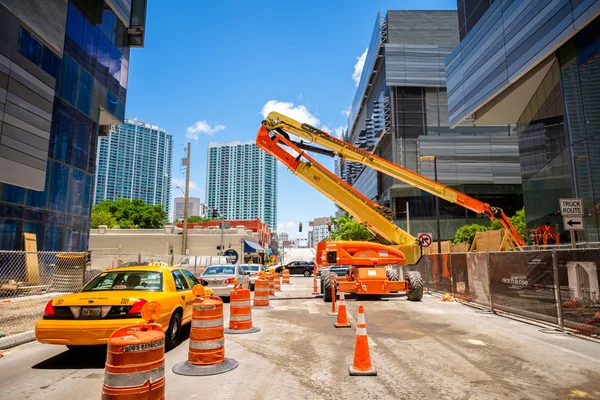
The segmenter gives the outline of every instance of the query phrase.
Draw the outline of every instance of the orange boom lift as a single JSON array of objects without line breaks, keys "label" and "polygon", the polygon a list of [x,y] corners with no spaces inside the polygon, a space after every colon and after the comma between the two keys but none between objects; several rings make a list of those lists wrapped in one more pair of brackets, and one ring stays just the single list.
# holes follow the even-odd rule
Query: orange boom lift
[{"label": "orange boom lift", "polygon": [[[347,293],[370,294],[385,294],[398,291],[406,291],[409,300],[420,300],[422,296],[422,279],[417,271],[408,272],[406,281],[400,281],[396,272],[383,267],[394,264],[416,264],[421,256],[421,248],[418,240],[391,222],[391,210],[373,202],[364,196],[303,151],[307,150],[331,156],[336,156],[365,165],[427,192],[473,211],[484,214],[493,220],[498,219],[520,249],[526,244],[503,211],[420,175],[358,148],[308,124],[300,123],[277,112],[271,112],[263,122],[256,139],[257,146],[283,163],[295,174],[327,197],[374,233],[380,243],[351,241],[338,241],[322,242],[318,244],[316,261],[319,266],[336,265],[351,265],[348,276],[337,280],[337,288]],[[330,287],[334,284],[331,276],[322,273],[324,300],[331,301]],[[310,143],[291,141],[290,134],[300,137]],[[289,147],[296,155],[285,150],[282,145]]]}]

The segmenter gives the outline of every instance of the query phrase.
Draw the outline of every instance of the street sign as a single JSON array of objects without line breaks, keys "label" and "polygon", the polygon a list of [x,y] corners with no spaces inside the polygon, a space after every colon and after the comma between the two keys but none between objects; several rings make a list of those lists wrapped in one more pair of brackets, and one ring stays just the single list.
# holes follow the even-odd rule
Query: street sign
[{"label": "street sign", "polygon": [[559,199],[560,208],[560,212],[563,217],[568,216],[583,216],[583,203],[582,199],[578,198],[574,198],[570,199]]},{"label": "street sign", "polygon": [[423,248],[427,248],[431,247],[432,243],[433,243],[432,234],[433,233],[418,233],[417,235],[418,239],[421,243]]},{"label": "street sign", "polygon": [[584,230],[583,223],[583,217],[579,216],[566,216],[568,217],[563,217],[563,227],[565,231],[575,231]]},{"label": "street sign", "polygon": [[232,249],[228,249],[222,254],[225,256],[231,257],[232,264],[236,264],[238,260],[239,256],[238,252]]}]

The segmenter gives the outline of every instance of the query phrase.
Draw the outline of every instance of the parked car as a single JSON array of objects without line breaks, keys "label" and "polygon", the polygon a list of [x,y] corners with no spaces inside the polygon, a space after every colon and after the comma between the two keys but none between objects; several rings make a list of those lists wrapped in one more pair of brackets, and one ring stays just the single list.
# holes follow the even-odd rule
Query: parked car
[{"label": "parked car", "polygon": [[258,274],[261,272],[265,272],[266,268],[261,264],[241,264],[240,267],[246,272],[250,274],[249,277],[249,287],[251,291],[253,291],[255,287],[255,283],[258,278]]},{"label": "parked car", "polygon": [[231,257],[223,256],[187,256],[181,260],[181,261],[178,265],[179,267],[187,269],[193,273],[197,276],[200,276],[206,267],[213,265],[233,264],[232,263]]},{"label": "parked car", "polygon": [[[37,322],[35,329],[36,338],[40,343],[67,345],[71,350],[82,346],[106,344],[111,334],[117,329],[125,326],[143,323],[141,312],[143,305],[150,301],[158,302],[161,307],[161,315],[156,322],[162,325],[167,347],[175,347],[181,339],[181,326],[190,323],[192,315],[192,307],[195,296],[192,292],[193,286],[200,283],[194,275],[185,269],[161,266],[130,266],[105,270],[93,278],[80,292],[57,297],[47,303],[41,320]],[[211,289],[205,288],[205,294],[212,294]]]},{"label": "parked car", "polygon": [[312,261],[294,261],[282,266],[280,266],[275,269],[276,272],[281,273],[284,267],[289,270],[291,275],[303,275],[307,277],[311,276],[313,274],[315,263]]},{"label": "parked car", "polygon": [[231,290],[235,285],[236,278],[238,283],[245,288],[249,288],[250,282],[250,273],[245,272],[239,265],[214,265],[206,268],[202,274],[200,279],[208,283],[208,286],[213,290],[215,295],[229,300]]}]

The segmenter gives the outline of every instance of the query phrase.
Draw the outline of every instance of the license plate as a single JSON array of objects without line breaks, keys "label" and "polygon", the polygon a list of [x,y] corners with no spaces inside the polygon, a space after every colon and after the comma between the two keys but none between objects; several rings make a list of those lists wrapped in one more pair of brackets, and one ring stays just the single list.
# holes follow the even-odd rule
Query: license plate
[{"label": "license plate", "polygon": [[101,318],[102,312],[102,307],[83,307],[80,315],[80,319],[97,319]]}]

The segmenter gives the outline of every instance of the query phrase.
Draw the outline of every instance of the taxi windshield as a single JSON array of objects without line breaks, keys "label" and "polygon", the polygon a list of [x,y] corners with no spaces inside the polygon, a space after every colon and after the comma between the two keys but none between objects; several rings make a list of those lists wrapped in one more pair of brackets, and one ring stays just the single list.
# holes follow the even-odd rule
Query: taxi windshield
[{"label": "taxi windshield", "polygon": [[162,273],[154,271],[112,271],[102,273],[97,276],[84,287],[82,292],[103,291],[131,290],[154,291],[162,291]]}]

